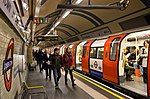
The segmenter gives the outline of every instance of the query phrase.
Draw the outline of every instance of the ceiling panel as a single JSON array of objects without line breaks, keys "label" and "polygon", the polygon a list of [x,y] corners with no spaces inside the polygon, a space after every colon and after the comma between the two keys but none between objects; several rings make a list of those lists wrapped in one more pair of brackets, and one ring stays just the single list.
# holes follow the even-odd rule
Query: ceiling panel
[{"label": "ceiling panel", "polygon": [[89,28],[94,27],[94,25],[89,21],[82,17],[70,14],[71,15],[67,16],[67,18],[62,21],[62,23],[70,25],[77,29],[77,30],[82,31]]}]

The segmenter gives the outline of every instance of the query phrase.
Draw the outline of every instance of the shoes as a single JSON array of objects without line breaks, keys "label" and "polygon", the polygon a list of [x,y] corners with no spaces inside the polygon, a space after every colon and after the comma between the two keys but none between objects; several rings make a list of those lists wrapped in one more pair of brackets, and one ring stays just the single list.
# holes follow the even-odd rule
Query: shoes
[{"label": "shoes", "polygon": [[134,81],[134,79],[132,78],[128,78],[127,81]]},{"label": "shoes", "polygon": [[77,84],[72,84],[72,87],[75,87],[76,85]]},{"label": "shoes", "polygon": [[60,87],[57,85],[56,84],[55,89],[58,89]]}]

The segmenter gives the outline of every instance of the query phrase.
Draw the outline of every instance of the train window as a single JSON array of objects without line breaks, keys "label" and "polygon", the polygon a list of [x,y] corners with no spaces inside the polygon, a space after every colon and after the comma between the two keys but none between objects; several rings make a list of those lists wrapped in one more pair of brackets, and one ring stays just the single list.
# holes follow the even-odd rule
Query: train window
[{"label": "train window", "polygon": [[97,48],[91,48],[90,53],[90,58],[97,58],[96,54],[97,50]]},{"label": "train window", "polygon": [[116,38],[111,42],[110,47],[110,59],[111,61],[115,61],[116,59],[117,50],[118,46],[118,42],[120,39],[121,38]]},{"label": "train window", "polygon": [[97,51],[97,58],[103,59],[104,49],[104,47],[100,47],[102,48],[98,48]]},{"label": "train window", "polygon": [[77,48],[77,44],[75,47],[74,56],[76,56]]}]

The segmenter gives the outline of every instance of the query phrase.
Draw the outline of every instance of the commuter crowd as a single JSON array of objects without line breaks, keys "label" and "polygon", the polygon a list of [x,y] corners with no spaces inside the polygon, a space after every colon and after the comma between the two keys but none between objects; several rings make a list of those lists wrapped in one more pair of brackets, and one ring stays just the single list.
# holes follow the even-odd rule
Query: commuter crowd
[{"label": "commuter crowd", "polygon": [[68,85],[67,80],[68,82],[67,76],[69,71],[69,73],[71,78],[72,86],[73,87],[74,87],[77,85],[74,83],[75,79],[74,81],[72,70],[73,72],[74,66],[72,64],[73,60],[71,52],[71,50],[68,46],[68,48],[66,48],[65,53],[64,55],[59,55],[59,48],[55,48],[54,51],[54,52],[52,55],[51,52],[49,54],[47,50],[44,50],[44,51],[41,49],[37,50],[39,51],[34,51],[33,49],[33,56],[35,61],[37,61],[37,66],[39,66],[40,72],[44,72],[42,71],[45,70],[46,75],[45,79],[46,78],[47,81],[48,77],[50,81],[51,79],[51,75],[53,71],[53,76],[55,84],[55,87],[56,89],[59,88],[59,81],[61,77],[61,69],[64,69],[65,71],[65,83],[66,87]]}]

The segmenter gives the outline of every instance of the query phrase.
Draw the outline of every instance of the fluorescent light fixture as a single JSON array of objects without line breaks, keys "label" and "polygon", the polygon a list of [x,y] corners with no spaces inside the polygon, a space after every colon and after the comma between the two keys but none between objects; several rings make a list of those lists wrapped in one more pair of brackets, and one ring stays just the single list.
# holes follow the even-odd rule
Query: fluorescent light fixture
[{"label": "fluorescent light fixture", "polygon": [[50,32],[49,30],[48,35]]},{"label": "fluorescent light fixture", "polygon": [[60,24],[60,20],[59,22],[56,22],[55,26],[54,24],[55,27],[59,25]]},{"label": "fluorescent light fixture", "polygon": [[[50,30],[51,31],[47,32],[46,36],[47,35],[49,35],[54,29],[54,28],[58,26],[62,20],[68,16],[72,10],[71,8],[70,10],[66,10],[61,18],[60,17],[58,21],[57,19],[57,21],[54,25]],[[77,4],[78,4],[82,2],[84,0],[78,0],[74,3]],[[38,11],[38,7],[36,10]]]},{"label": "fluorescent light fixture", "polygon": [[65,12],[65,13],[62,17],[62,18],[66,18],[70,13],[72,11],[69,11]]},{"label": "fluorescent light fixture", "polygon": [[54,26],[53,28],[52,26],[51,31],[54,30]]},{"label": "fluorescent light fixture", "polygon": [[75,4],[79,4],[84,0],[77,0]]}]

